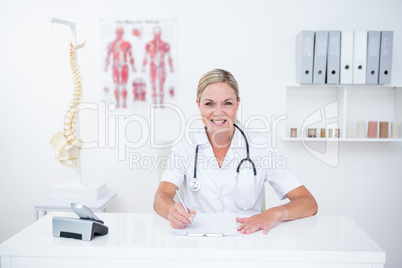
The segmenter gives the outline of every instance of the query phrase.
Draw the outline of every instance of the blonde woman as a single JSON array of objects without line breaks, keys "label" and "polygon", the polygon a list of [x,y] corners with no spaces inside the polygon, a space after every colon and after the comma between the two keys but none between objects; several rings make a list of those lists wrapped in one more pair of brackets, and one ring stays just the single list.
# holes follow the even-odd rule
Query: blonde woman
[{"label": "blonde woman", "polygon": [[[197,133],[191,133],[190,140],[182,139],[178,145],[172,147],[172,158],[174,164],[165,170],[154,198],[154,209],[159,215],[168,219],[172,227],[180,229],[186,227],[195,216],[197,212],[204,213],[223,213],[227,212],[236,213],[239,224],[238,230],[242,233],[247,234],[262,230],[265,234],[279,222],[311,216],[317,213],[317,204],[313,196],[289,168],[280,168],[264,165],[270,155],[280,156],[276,149],[269,146],[254,146],[270,139],[259,133],[253,133],[236,121],[236,116],[240,102],[238,83],[230,72],[218,68],[205,74],[199,81],[196,100],[205,129]],[[263,186],[265,182],[269,182],[281,200],[287,198],[291,201],[280,206],[261,211]],[[175,192],[182,184],[189,213],[185,209],[181,204],[174,201]]]}]

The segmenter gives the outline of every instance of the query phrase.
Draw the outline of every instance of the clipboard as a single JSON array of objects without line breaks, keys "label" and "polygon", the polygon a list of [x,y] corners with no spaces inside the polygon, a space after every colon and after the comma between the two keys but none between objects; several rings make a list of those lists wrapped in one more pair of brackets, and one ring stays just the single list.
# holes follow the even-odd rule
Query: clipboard
[{"label": "clipboard", "polygon": [[236,217],[236,213],[198,213],[194,219],[194,225],[188,225],[183,229],[173,229],[171,234],[174,236],[201,237],[215,237],[234,236],[238,236]]}]

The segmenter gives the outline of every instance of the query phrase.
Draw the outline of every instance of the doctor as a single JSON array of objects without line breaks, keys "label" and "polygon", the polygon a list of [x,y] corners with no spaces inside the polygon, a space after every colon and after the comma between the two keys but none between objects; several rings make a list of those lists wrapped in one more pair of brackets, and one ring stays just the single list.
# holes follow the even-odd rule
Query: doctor
[{"label": "doctor", "polygon": [[[289,168],[267,167],[266,163],[269,157],[279,155],[275,148],[260,145],[270,139],[262,134],[252,133],[235,120],[240,101],[238,83],[230,72],[218,68],[205,74],[199,81],[196,100],[205,129],[197,133],[190,133],[189,139],[183,138],[177,145],[172,147],[171,161],[172,165],[165,169],[154,199],[154,210],[161,216],[167,218],[173,228],[183,228],[193,220],[197,212],[208,213],[234,212],[238,215],[237,220],[240,224],[238,230],[242,233],[247,234],[262,230],[265,235],[279,222],[311,216],[317,213],[317,204],[313,196],[292,172]],[[262,190],[266,181],[270,183],[281,200],[287,198],[291,201],[286,204],[261,212]],[[188,214],[181,204],[174,201],[176,190],[183,184],[186,206],[190,209]]]}]

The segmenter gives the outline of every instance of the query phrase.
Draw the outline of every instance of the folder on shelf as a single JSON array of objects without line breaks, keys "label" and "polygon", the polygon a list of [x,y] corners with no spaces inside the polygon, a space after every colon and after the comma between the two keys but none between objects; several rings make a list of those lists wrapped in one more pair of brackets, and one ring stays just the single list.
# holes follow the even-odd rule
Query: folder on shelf
[{"label": "folder on shelf", "polygon": [[367,60],[366,83],[369,84],[378,84],[379,74],[379,62],[380,50],[381,32],[379,31],[368,31],[367,44]]},{"label": "folder on shelf", "polygon": [[327,69],[327,84],[339,84],[340,80],[340,56],[341,36],[341,32],[339,31],[329,31],[328,38],[328,46]]},{"label": "folder on shelf", "polygon": [[367,43],[367,31],[355,31],[354,36],[354,49],[353,72],[353,84],[365,84],[366,82],[366,71]]},{"label": "folder on shelf", "polygon": [[313,77],[313,84],[325,84],[327,59],[328,39],[328,31],[316,31],[315,36],[314,56]]},{"label": "folder on shelf", "polygon": [[379,84],[390,84],[391,82],[392,61],[393,47],[393,31],[382,31],[381,34],[380,58],[379,73]]},{"label": "folder on shelf", "polygon": [[352,31],[342,31],[341,42],[341,52],[340,83],[343,84],[352,84],[353,82],[353,60],[354,38],[354,32]]},{"label": "folder on shelf", "polygon": [[313,71],[314,49],[314,31],[303,31],[298,34],[296,44],[296,57],[297,75],[296,80],[297,78],[297,83],[304,84],[312,84],[313,80]]}]

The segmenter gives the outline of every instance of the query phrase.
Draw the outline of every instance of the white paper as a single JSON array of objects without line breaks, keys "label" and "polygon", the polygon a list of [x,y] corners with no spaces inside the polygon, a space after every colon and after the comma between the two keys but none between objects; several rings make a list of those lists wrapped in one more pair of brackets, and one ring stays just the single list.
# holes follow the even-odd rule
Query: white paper
[{"label": "white paper", "polygon": [[183,229],[173,229],[172,235],[179,236],[193,235],[200,236],[214,236],[218,235],[229,236],[237,236],[238,232],[237,230],[236,215],[235,213],[200,213],[195,216],[194,221],[194,225],[189,224]]}]

